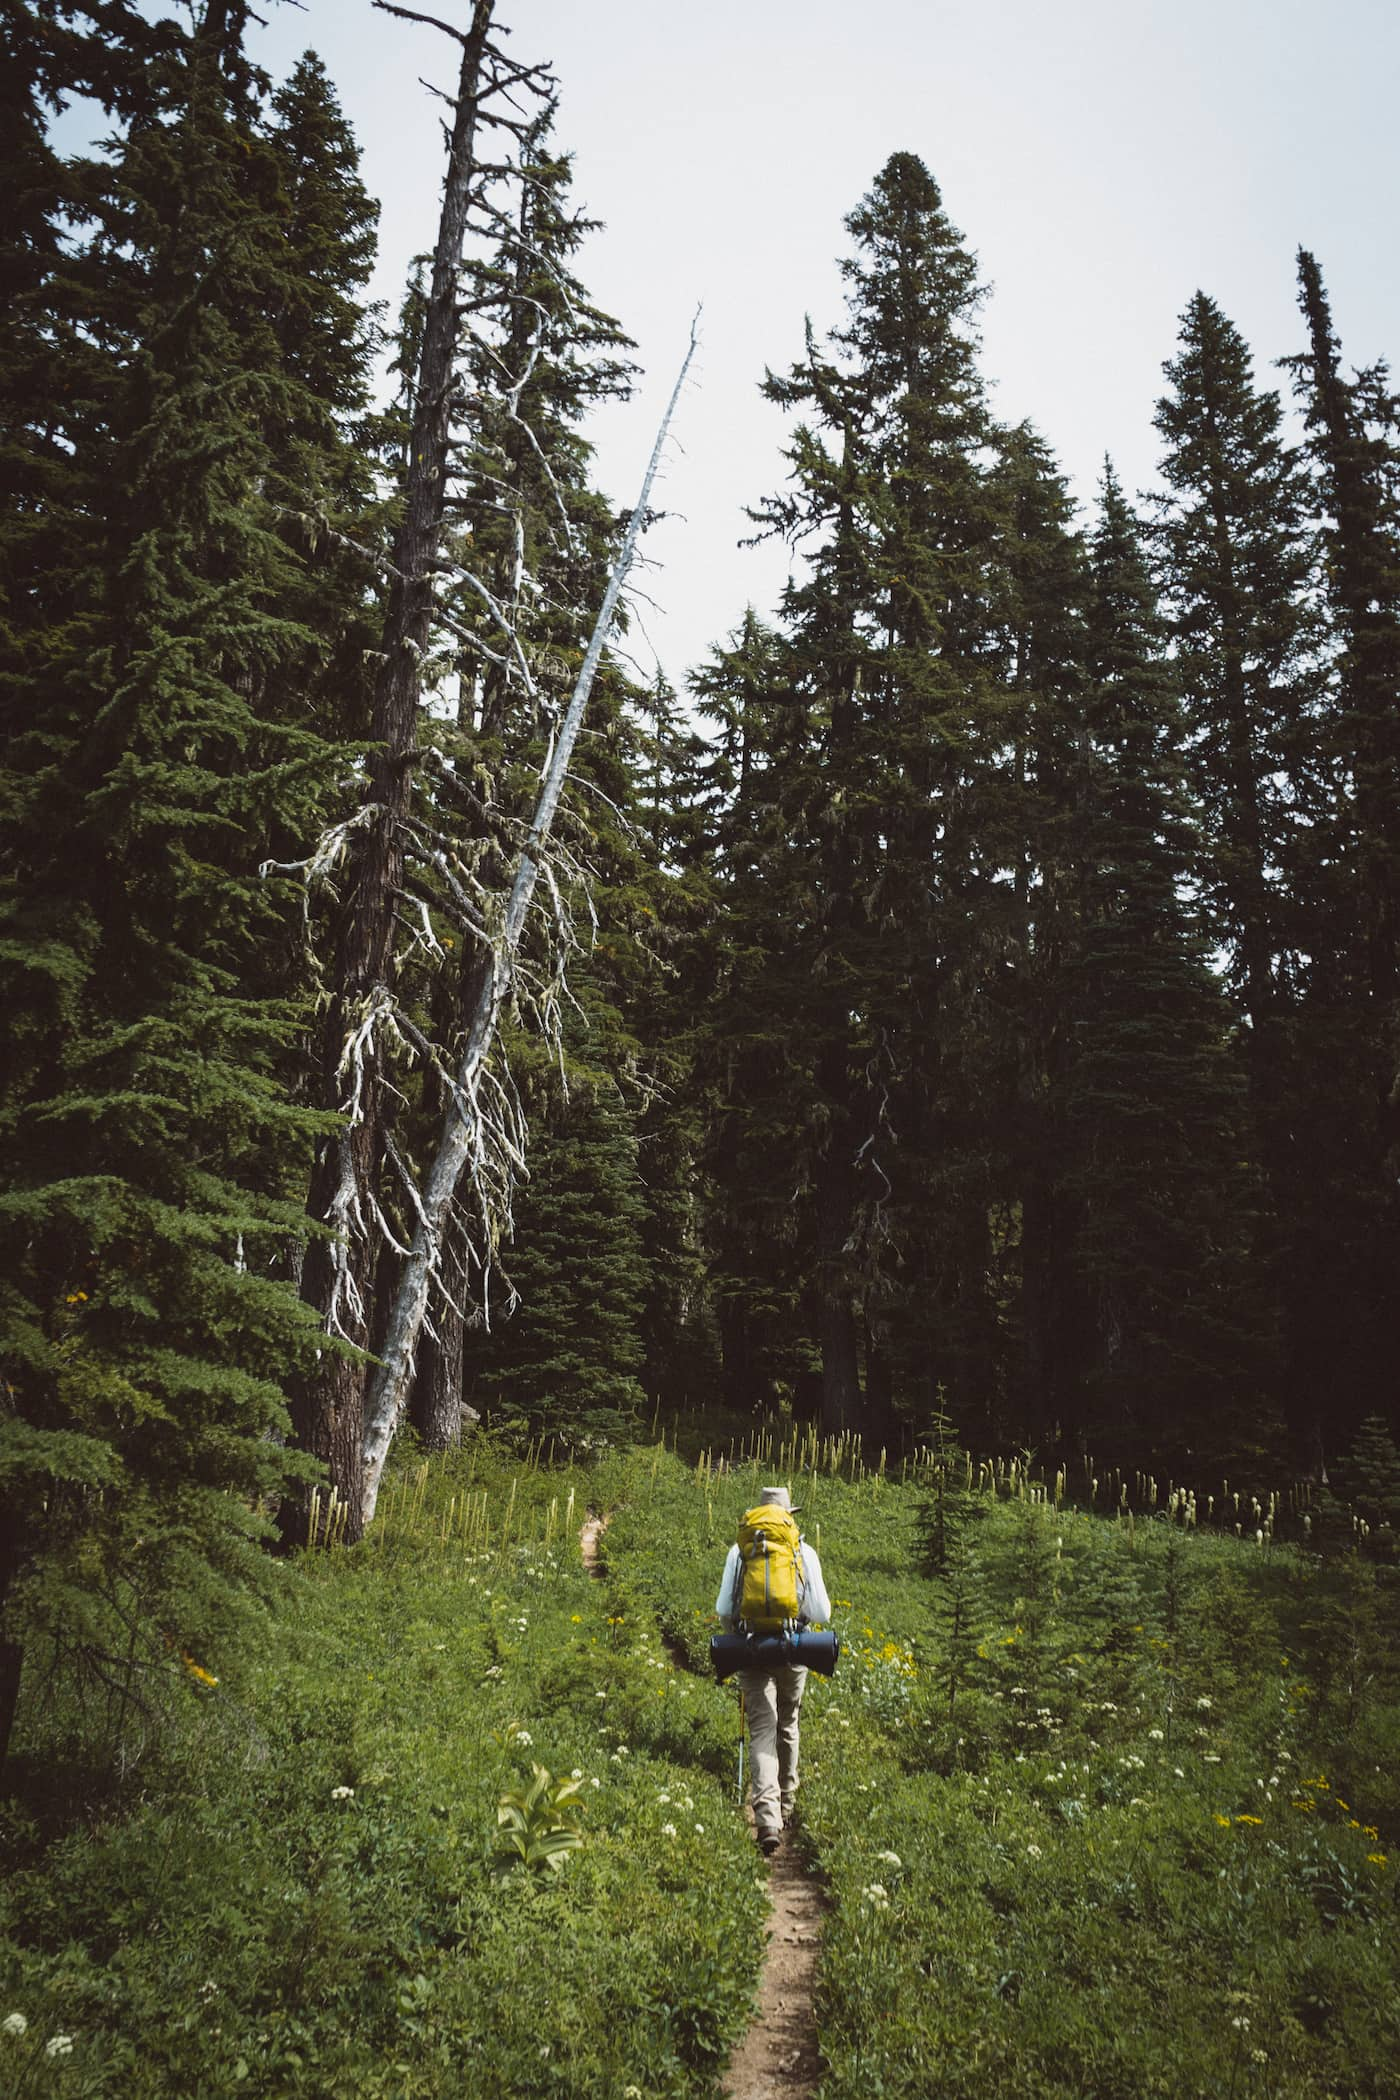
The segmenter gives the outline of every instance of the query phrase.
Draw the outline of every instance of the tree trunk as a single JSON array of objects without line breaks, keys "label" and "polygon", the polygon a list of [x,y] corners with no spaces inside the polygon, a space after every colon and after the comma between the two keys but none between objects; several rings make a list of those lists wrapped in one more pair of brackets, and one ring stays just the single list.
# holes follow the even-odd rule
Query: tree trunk
[{"label": "tree trunk", "polygon": [[[816,1266],[815,1283],[822,1364],[822,1425],[828,1435],[860,1427],[861,1403],[858,1357],[858,1331],[849,1278],[847,1245],[854,1215],[853,1154],[848,1103],[843,1099],[833,1104],[832,1124],[824,1154],[817,1164]],[[833,1087],[849,1088],[849,1072],[843,1048],[839,1056],[825,1057],[824,1090],[829,1098]],[[831,1068],[839,1061],[840,1073]]]},{"label": "tree trunk", "polygon": [[[324,1045],[325,1106],[345,1113],[349,1086],[351,1125],[325,1147],[311,1188],[309,1214],[333,1227],[333,1238],[313,1240],[306,1264],[302,1295],[319,1310],[328,1332],[367,1352],[378,1248],[373,1208],[385,1136],[380,1049],[374,1026],[376,1005],[392,977],[396,894],[402,877],[402,819],[408,812],[415,757],[421,674],[433,613],[433,573],[443,522],[457,335],[456,302],[472,185],[482,65],[494,0],[475,0],[470,32],[465,36],[444,194],[422,345],[401,522],[393,549],[393,570],[370,733],[377,748],[370,764],[363,827],[352,834],[354,858],[347,882]],[[293,1420],[298,1442],[326,1464],[332,1488],[349,1507],[346,1537],[361,1536],[364,1357],[328,1350],[294,1399]],[[301,1535],[305,1510],[284,1515],[284,1528]],[[349,1072],[341,1064],[352,1044]]]},{"label": "tree trunk", "polygon": [[445,1451],[461,1441],[464,1408],[463,1401],[465,1322],[459,1307],[465,1273],[466,1238],[459,1224],[452,1224],[446,1236],[446,1264],[454,1303],[444,1300],[435,1311],[435,1333],[425,1335],[420,1344],[409,1409],[410,1419],[428,1451]]}]

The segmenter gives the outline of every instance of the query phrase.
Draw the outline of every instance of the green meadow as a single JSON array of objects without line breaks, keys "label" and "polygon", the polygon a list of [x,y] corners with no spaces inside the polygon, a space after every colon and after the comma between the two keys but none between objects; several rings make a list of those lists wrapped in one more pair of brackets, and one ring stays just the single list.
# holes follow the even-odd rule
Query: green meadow
[{"label": "green meadow", "polygon": [[[585,2100],[681,2100],[713,2093],[749,2011],[764,1947],[766,1876],[737,1806],[737,1698],[708,1677],[710,1610],[724,1549],[762,1477],[788,1478],[822,1554],[844,1651],[834,1680],[809,1679],[797,1841],[829,1900],[817,2001],[825,2100],[876,2096],[1352,2100],[1400,2094],[1400,1641],[1395,1570],[1347,1550],[1325,1557],[1266,1528],[1201,1529],[1183,1493],[1135,1511],[1075,1506],[1068,1484],[929,1452],[894,1474],[815,1438],[694,1461],[661,1444],[562,1469],[477,1439],[446,1459],[398,1465],[370,1540],[282,1563],[280,1598],[236,1669],[176,1656],[157,1685],[31,1670],[1,1834],[0,2080],[6,2093],[188,2100],[194,2095],[575,2096]],[[589,1508],[608,1512],[599,1581],[581,1567],[577,1536]]]}]

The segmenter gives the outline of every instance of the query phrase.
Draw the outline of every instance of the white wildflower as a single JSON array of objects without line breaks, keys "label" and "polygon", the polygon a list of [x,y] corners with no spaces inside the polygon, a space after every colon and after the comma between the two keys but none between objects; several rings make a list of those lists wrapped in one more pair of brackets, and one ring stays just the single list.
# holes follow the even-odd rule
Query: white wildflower
[{"label": "white wildflower", "polygon": [[674,1838],[677,1834],[677,1827],[673,1823],[667,1822],[661,1826],[661,1834],[670,1838]]},{"label": "white wildflower", "polygon": [[533,1739],[531,1733],[523,1728],[516,1731],[514,1741],[521,1746],[532,1747]]},{"label": "white wildflower", "polygon": [[1027,1856],[1034,1859],[1039,1859],[1042,1855],[1042,1848],[1034,1843],[1028,1843],[1025,1849]]},{"label": "white wildflower", "polygon": [[341,1785],[332,1789],[330,1798],[334,1801],[341,1801],[352,1799],[355,1791],[352,1787]]},{"label": "white wildflower", "polygon": [[1164,1731],[1159,1728],[1153,1728],[1148,1731],[1149,1740],[1160,1741],[1164,1740]]},{"label": "white wildflower", "polygon": [[581,1780],[585,1776],[581,1768],[572,1768],[570,1776],[575,1780]]},{"label": "white wildflower", "polygon": [[18,2037],[27,2033],[28,2023],[26,2016],[21,2012],[16,2011],[8,2015],[0,2026],[0,2030],[9,2035]]},{"label": "white wildflower", "polygon": [[1216,1763],[1221,1761],[1220,1755],[1212,1752],[1207,1752],[1203,1754],[1203,1761],[1206,1762]]},{"label": "white wildflower", "polygon": [[876,1855],[879,1863],[898,1869],[903,1865],[899,1855],[892,1851],[882,1851]]},{"label": "white wildflower", "polygon": [[698,1822],[694,1824],[694,1830],[697,1835],[704,1835],[704,1825]]},{"label": "white wildflower", "polygon": [[1210,1710],[1213,1705],[1213,1701],[1211,1697],[1207,1696],[1200,1696],[1195,1700],[1196,1709],[1203,1711]]},{"label": "white wildflower", "polygon": [[73,2036],[62,2033],[53,2035],[45,2047],[45,2056],[54,2059],[66,2057],[72,2054],[74,2045]]}]

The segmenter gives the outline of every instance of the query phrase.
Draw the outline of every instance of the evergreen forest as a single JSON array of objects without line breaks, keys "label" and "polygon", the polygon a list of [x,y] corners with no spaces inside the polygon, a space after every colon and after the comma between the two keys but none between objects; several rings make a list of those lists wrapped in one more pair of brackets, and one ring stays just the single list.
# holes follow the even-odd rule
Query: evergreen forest
[{"label": "evergreen forest", "polygon": [[[628,319],[596,303],[568,139],[568,86],[490,0],[457,0],[445,21],[396,4],[408,65],[444,76],[442,181],[395,311],[369,299],[379,215],[333,81],[313,51],[276,81],[255,62],[248,0],[200,0],[166,17],[134,0],[0,0],[0,447],[7,500],[0,524],[0,1129],[0,1750],[31,1789],[46,1702],[72,1698],[86,1784],[167,1694],[208,1690],[255,1647],[304,1548],[372,1549],[389,1499],[426,1463],[568,1467],[568,1491],[633,1447],[806,1437],[856,1484],[957,1450],[1072,1496],[1348,1558],[1370,1610],[1400,1519],[1400,399],[1378,345],[1339,342],[1321,257],[1300,249],[1292,353],[1263,363],[1213,294],[1185,285],[1155,404],[1158,485],[1139,497],[1106,457],[1092,502],[1079,503],[1041,430],[998,421],[979,354],[979,267],[925,160],[897,144],[832,234],[845,300],[754,355],[785,463],[775,487],[742,490],[750,536],[789,548],[792,578],[771,612],[740,605],[701,663],[640,671],[629,578],[654,507],[597,481],[589,418],[638,383]],[[471,1543],[465,1486],[441,1521]]]}]

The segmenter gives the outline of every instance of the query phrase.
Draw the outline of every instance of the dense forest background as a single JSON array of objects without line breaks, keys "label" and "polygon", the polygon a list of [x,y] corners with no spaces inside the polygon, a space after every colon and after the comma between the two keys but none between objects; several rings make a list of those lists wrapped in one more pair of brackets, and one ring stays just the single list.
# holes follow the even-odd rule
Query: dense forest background
[{"label": "dense forest background", "polygon": [[[248,61],[240,0],[153,23],[124,0],[3,0],[3,695],[4,1132],[3,1697],[12,1711],[25,1629],[92,1630],[114,1608],[137,1639],[210,1650],[258,1582],[269,1521],[303,1539],[331,1489],[350,1537],[371,1520],[382,1447],[406,1417],[430,1447],[456,1440],[465,1415],[578,1452],[677,1413],[788,1414],[898,1450],[942,1423],[965,1444],[1263,1483],[1297,1471],[1400,1488],[1394,1372],[1400,1239],[1400,410],[1384,363],[1352,364],[1335,336],[1319,259],[1300,252],[1298,348],[1275,385],[1214,298],[1187,297],[1156,410],[1163,491],[1139,508],[1108,463],[1086,520],[1037,430],[997,423],[978,370],[976,265],[920,158],[895,151],[846,220],[846,309],[761,381],[789,431],[787,479],[751,515],[795,550],[794,580],[771,620],[745,609],[679,691],[605,654],[558,815],[544,839],[536,802],[631,515],[592,482],[588,411],[632,380],[627,325],[595,307],[549,70],[495,43],[490,0],[463,11],[441,222],[396,316],[366,308],[376,217],[333,86],[313,54],[277,84]],[[421,1235],[432,1285],[405,1395],[374,1385]],[[54,121],[79,96],[107,113],[103,150],[62,150]],[[442,1231],[425,1222],[425,1198],[458,1129],[466,1132]],[[542,876],[516,943],[507,902],[527,860]]]}]

